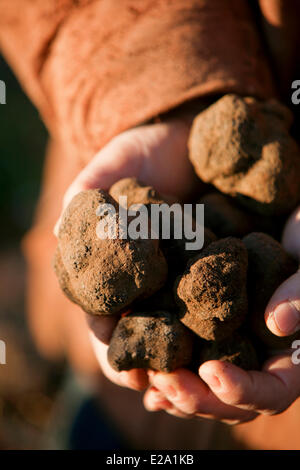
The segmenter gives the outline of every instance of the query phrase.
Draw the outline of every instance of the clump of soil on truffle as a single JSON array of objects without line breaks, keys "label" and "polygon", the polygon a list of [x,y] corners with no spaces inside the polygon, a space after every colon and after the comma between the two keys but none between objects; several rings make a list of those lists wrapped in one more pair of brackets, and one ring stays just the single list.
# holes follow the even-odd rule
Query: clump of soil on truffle
[{"label": "clump of soil on truffle", "polygon": [[127,196],[127,208],[133,205],[139,204],[138,205],[142,204],[148,206],[151,204],[162,204],[167,202],[164,199],[153,187],[145,185],[137,179],[132,177],[128,177],[120,180],[110,187],[109,193],[118,203],[120,196]]},{"label": "clump of soil on truffle", "polygon": [[199,200],[199,204],[204,204],[205,218],[205,226],[208,228],[220,238],[224,238],[231,236],[240,238],[251,232],[256,231],[266,232],[276,238],[280,238],[286,220],[286,216],[276,217],[276,225],[272,217],[254,213],[239,204],[237,200],[231,197],[215,191],[207,193]]},{"label": "clump of soil on truffle", "polygon": [[259,369],[259,363],[256,351],[251,341],[247,338],[235,333],[233,336],[221,342],[212,342],[201,348],[200,359],[200,363],[212,360],[219,360],[225,362],[225,361],[235,365],[245,370],[255,370]]},{"label": "clump of soil on truffle", "polygon": [[206,183],[211,183],[222,192],[236,198],[241,203],[256,212],[266,215],[285,214],[291,211],[300,200],[300,187],[299,183],[300,165],[300,152],[296,141],[290,136],[289,131],[292,121],[292,113],[284,106],[275,100],[267,101],[259,101],[253,98],[245,98],[235,95],[225,95],[215,103],[198,115],[194,121],[189,141],[190,159],[198,176]]},{"label": "clump of soil on truffle", "polygon": [[89,190],[80,193],[74,197],[63,215],[59,231],[55,265],[57,274],[64,292],[87,312],[93,314],[115,314],[131,304],[134,300],[149,297],[163,286],[167,277],[167,263],[160,249],[158,240],[146,239],[132,240],[128,239],[112,238],[100,239],[97,234],[97,225],[100,218],[97,214],[97,209],[100,204],[109,204],[114,207],[117,215],[115,219],[111,218],[111,224],[115,221],[119,230],[118,208],[114,200],[105,191],[95,190]]},{"label": "clump of soil on truffle", "polygon": [[113,333],[108,351],[108,360],[111,366],[117,371],[128,370],[135,368],[149,368],[160,371],[169,372],[177,368],[185,366],[190,363],[192,358],[193,338],[191,332],[181,324],[175,316],[165,311],[155,311],[157,312],[136,313],[130,314],[122,318],[118,323]]},{"label": "clump of soil on truffle", "polygon": [[205,225],[213,231],[218,237],[223,238],[230,236],[241,237],[253,230],[255,226],[255,221],[254,217],[237,206],[229,197],[217,192],[212,192],[203,196],[199,201],[200,204],[204,204],[205,218]]},{"label": "clump of soil on truffle", "polygon": [[187,270],[179,280],[176,289],[176,296],[180,310],[180,321],[202,338],[208,340],[219,341],[231,335],[243,322],[247,313],[247,296],[246,287],[247,265],[247,251],[244,245],[239,239],[229,237],[210,244],[201,254],[191,261]]},{"label": "clump of soil on truffle", "polygon": [[209,229],[203,226],[203,234],[204,236],[203,245],[201,248],[195,249],[188,248],[188,244],[192,243],[184,234],[182,238],[178,239],[172,237],[168,240],[163,240],[161,246],[162,244],[162,250],[164,254],[168,264],[169,270],[170,275],[174,278],[185,270],[186,266],[190,259],[194,257],[213,242],[217,240],[217,238],[213,232]]}]

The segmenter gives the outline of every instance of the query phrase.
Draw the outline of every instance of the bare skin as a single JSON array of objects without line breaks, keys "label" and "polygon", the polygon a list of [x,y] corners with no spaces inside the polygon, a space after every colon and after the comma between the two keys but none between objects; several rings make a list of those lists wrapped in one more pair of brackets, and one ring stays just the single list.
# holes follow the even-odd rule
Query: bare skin
[{"label": "bare skin", "polygon": [[[185,369],[179,369],[170,374],[136,369],[131,371],[118,373],[109,366],[107,359],[108,342],[115,325],[115,320],[108,318],[92,318],[88,315],[87,322],[92,345],[102,371],[111,381],[119,385],[137,390],[145,390],[144,403],[147,410],[152,411],[164,410],[171,414],[186,418],[198,416],[215,419],[234,424],[249,421],[261,414],[274,414],[282,412],[300,396],[300,367],[292,363],[290,354],[273,357],[264,364],[263,370],[246,372],[236,366],[218,361],[210,361],[201,365],[197,375]],[[108,189],[113,183],[123,177],[134,176],[151,185],[161,192],[183,198],[192,193],[196,185],[196,178],[187,157],[187,142],[189,127],[187,121],[174,120],[167,122],[142,126],[125,132],[115,138],[101,150],[78,176],[67,191],[64,200],[64,208],[75,194],[85,189],[96,188]],[[267,325],[275,335],[286,336],[300,329],[300,271],[282,284],[271,298],[266,310],[265,317]],[[283,235],[283,246],[300,260],[300,208],[290,217]]]}]

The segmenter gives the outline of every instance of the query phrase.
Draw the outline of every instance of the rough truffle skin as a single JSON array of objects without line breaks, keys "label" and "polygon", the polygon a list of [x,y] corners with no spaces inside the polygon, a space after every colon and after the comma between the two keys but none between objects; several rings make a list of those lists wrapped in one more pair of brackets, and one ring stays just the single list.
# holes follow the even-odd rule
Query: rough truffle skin
[{"label": "rough truffle skin", "polygon": [[212,360],[219,360],[225,362],[225,361],[235,365],[245,370],[259,370],[259,363],[256,351],[250,340],[235,333],[232,337],[220,342],[213,342],[208,344],[201,350],[200,359],[201,363]]},{"label": "rough truffle skin", "polygon": [[229,237],[212,243],[197,257],[191,261],[188,268],[182,277],[178,279],[175,292],[176,297],[180,310],[180,319],[184,324],[202,338],[207,340],[220,341],[230,336],[242,323],[247,313],[247,296],[246,287],[247,265],[247,251],[244,245],[239,239]]},{"label": "rough truffle skin", "polygon": [[161,242],[162,250],[164,254],[168,264],[169,270],[169,276],[174,278],[179,274],[183,273],[190,259],[194,257],[200,253],[204,249],[217,239],[216,235],[208,228],[204,227],[204,243],[202,248],[197,250],[186,250],[186,243],[191,242],[184,236],[180,239],[171,238],[170,240],[162,240]]},{"label": "rough truffle skin", "polygon": [[129,178],[124,178],[118,181],[110,187],[109,194],[118,202],[120,196],[127,196],[127,205],[128,209],[131,205],[138,204],[143,204],[147,206],[151,204],[161,204],[166,202],[163,198],[153,187],[145,185],[137,179],[133,177],[127,177]]},{"label": "rough truffle skin", "polygon": [[258,101],[253,98],[243,98],[236,95],[226,95],[220,99],[195,118],[189,140],[190,159],[198,176],[206,183],[211,183],[222,192],[237,198],[239,202],[254,211],[266,215],[276,215],[288,213],[296,206],[300,199],[300,187],[299,183],[300,165],[300,153],[298,145],[288,134],[292,119],[292,114],[286,107],[274,100],[262,102]]},{"label": "rough truffle skin", "polygon": [[57,246],[54,256],[53,265],[55,271],[58,278],[61,289],[70,300],[75,303],[79,303],[79,301],[71,290],[70,278],[68,273],[63,263],[59,247]]},{"label": "rough truffle skin", "polygon": [[264,233],[254,232],[243,238],[244,243],[247,248],[248,254],[248,282],[249,304],[249,320],[252,328],[256,336],[266,345],[271,348],[279,348],[290,347],[292,341],[291,337],[278,337],[271,333],[265,324],[264,315],[265,310],[270,299],[279,285],[297,270],[297,264],[293,258],[284,250],[280,244],[270,236]]},{"label": "rough truffle skin", "polygon": [[179,367],[185,366],[189,364],[192,357],[193,341],[193,335],[178,320],[175,316],[165,311],[159,311],[155,312],[137,313],[130,314],[120,319],[113,333],[108,350],[108,360],[111,366],[117,371],[128,370],[136,368],[149,368],[155,370],[166,372],[170,372]]},{"label": "rough truffle skin", "polygon": [[89,190],[80,193],[73,198],[63,215],[59,231],[55,265],[61,287],[71,300],[77,302],[87,313],[104,315],[117,313],[131,304],[134,300],[150,296],[162,287],[167,277],[167,266],[166,261],[159,248],[158,240],[101,239],[97,237],[96,228],[100,218],[96,213],[99,204],[108,203],[113,205],[117,209],[117,204],[106,192],[99,190]]},{"label": "rough truffle skin", "polygon": [[205,225],[211,229],[220,238],[229,237],[227,236],[241,237],[252,231],[255,226],[254,218],[248,213],[239,208],[234,202],[234,201],[224,195],[217,192],[212,192],[203,196],[199,201],[199,203],[204,204],[204,209]]},{"label": "rough truffle skin", "polygon": [[[127,178],[124,178],[115,183],[110,189],[109,193],[117,202],[120,196],[127,196],[127,203],[128,209],[131,205],[142,204],[148,207],[152,204],[166,204],[170,205],[177,202],[173,197],[159,194],[153,187],[145,185],[134,177]],[[186,250],[185,246],[188,241],[191,241],[184,237],[184,229],[183,232],[183,237],[180,239],[175,239],[173,235],[174,227],[174,220],[173,215],[171,212],[170,225],[170,239],[161,239],[161,244],[162,250],[167,260],[169,268],[169,272],[174,274],[175,277],[184,270],[189,259],[197,254],[201,250]],[[208,228],[204,228],[204,242],[203,249],[212,242],[216,240],[216,236]]]}]

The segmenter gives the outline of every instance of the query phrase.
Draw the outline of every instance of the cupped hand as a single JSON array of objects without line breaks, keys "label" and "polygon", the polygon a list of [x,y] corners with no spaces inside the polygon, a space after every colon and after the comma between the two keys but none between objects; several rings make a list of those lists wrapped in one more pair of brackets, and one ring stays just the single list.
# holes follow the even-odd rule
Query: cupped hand
[{"label": "cupped hand", "polygon": [[[110,141],[90,162],[80,173],[66,192],[63,203],[63,209],[67,206],[71,200],[78,192],[88,189],[99,188],[108,190],[112,184],[124,177],[136,177],[141,181],[154,187],[161,193],[184,199],[193,193],[198,184],[197,180],[187,156],[187,143],[191,122],[191,118],[187,117],[179,121],[175,119],[160,123],[141,126],[122,133]],[[107,351],[109,341],[117,320],[113,317],[95,317],[87,314],[87,323],[93,348],[101,368],[105,375],[114,383],[134,389],[139,390],[145,389],[148,385],[148,377],[146,371],[138,369],[118,373],[111,368],[107,360]],[[59,220],[54,231],[57,235]]]},{"label": "cupped hand", "polygon": [[[197,375],[185,369],[179,369],[170,374],[166,374],[159,372],[149,371],[150,386],[144,396],[145,407],[150,411],[164,410],[179,417],[193,417],[197,416],[216,419],[232,424],[250,421],[262,414],[268,415],[277,414],[288,408],[300,395],[300,366],[299,361],[294,359],[295,350],[291,348],[291,352],[276,356],[268,360],[261,371],[245,371],[231,364],[219,361],[209,361],[201,365]],[[277,336],[288,336],[300,330],[300,270],[281,285],[272,296],[266,309],[265,316],[267,326]],[[300,207],[290,217],[285,228],[282,241],[285,249],[300,261]],[[296,345],[300,350],[300,341]],[[300,359],[300,353],[295,356]]]},{"label": "cupped hand", "polygon": [[[149,411],[164,410],[171,414],[182,417],[191,417],[198,416],[215,419],[230,423],[237,423],[252,420],[260,414],[276,414],[286,409],[300,394],[300,381],[299,366],[292,362],[291,354],[275,357],[266,362],[262,371],[254,371],[246,372],[230,364],[217,361],[210,361],[201,365],[197,375],[185,369],[179,369],[170,374],[138,369],[118,373],[111,368],[107,361],[107,351],[109,340],[117,320],[110,317],[96,317],[87,316],[92,344],[101,369],[110,380],[116,384],[138,390],[148,389],[144,397],[145,406]],[[153,186],[160,192],[183,198],[194,192],[197,182],[187,156],[187,141],[190,125],[185,121],[175,120],[169,122],[137,127],[116,137],[100,151],[78,176],[67,191],[64,200],[64,208],[76,193],[86,189],[97,188],[107,189],[121,177],[134,176],[144,182]],[[285,336],[300,328],[300,274],[296,273],[279,287],[272,297],[266,310],[266,321],[269,328],[274,334]],[[300,260],[300,212],[298,208],[287,223],[283,238],[284,247]]]}]

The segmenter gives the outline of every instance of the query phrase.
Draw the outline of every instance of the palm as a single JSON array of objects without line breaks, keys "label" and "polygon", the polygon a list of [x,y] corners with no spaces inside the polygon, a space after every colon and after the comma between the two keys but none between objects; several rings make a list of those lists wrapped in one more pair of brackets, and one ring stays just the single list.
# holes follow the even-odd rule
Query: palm
[{"label": "palm", "polygon": [[76,193],[84,189],[97,188],[107,189],[119,179],[130,176],[137,177],[143,182],[153,186],[160,192],[176,196],[181,199],[189,196],[197,185],[197,180],[187,156],[187,143],[189,127],[184,121],[171,121],[167,123],[163,123],[141,126],[125,132],[116,137],[97,154],[89,164],[78,176],[66,193],[64,204],[67,205]]},{"label": "palm", "polygon": [[[194,415],[234,421],[246,421],[255,417],[260,412],[272,413],[280,411],[289,405],[299,394],[300,386],[298,369],[291,363],[290,356],[273,358],[265,367],[263,372],[247,373],[233,366],[224,365],[218,361],[203,364],[199,371],[200,377],[184,369],[176,371],[172,374],[153,373],[150,377],[151,386],[145,396],[145,405],[150,410],[164,409],[178,416],[187,416]],[[98,188],[107,189],[120,178],[134,176],[163,193],[173,195],[181,199],[189,196],[198,184],[187,155],[188,124],[180,120],[164,123],[142,126],[123,133],[115,138],[98,153],[89,164],[78,176],[65,194],[64,205],[67,205],[75,194],[85,189]],[[134,370],[118,373],[111,368],[106,360],[107,345],[116,322],[111,318],[89,318],[89,324],[94,350],[103,371],[108,378],[117,384],[140,390],[149,386],[148,374],[143,370]],[[299,281],[300,271],[278,288],[269,304],[279,304],[292,296],[295,304],[300,306],[299,293]],[[292,216],[286,228],[283,241],[286,249],[299,258],[299,210]],[[176,398],[169,394],[170,387],[177,391]],[[273,326],[267,322],[269,327],[275,334],[279,334]],[[222,377],[218,382],[214,377]],[[288,311],[284,314],[288,319]],[[221,389],[218,383],[223,383]]]}]

